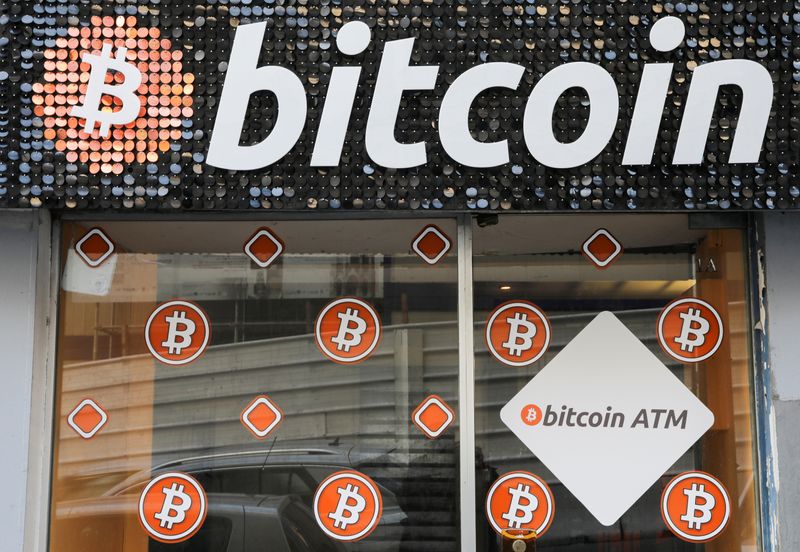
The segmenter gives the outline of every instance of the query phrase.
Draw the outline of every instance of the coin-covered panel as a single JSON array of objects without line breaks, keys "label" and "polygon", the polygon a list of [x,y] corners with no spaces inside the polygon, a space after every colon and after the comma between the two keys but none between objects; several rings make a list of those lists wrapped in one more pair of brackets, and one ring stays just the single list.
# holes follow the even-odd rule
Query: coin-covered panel
[{"label": "coin-covered panel", "polygon": [[[112,2],[9,0],[0,6],[0,207],[160,211],[223,210],[465,210],[500,211],[792,209],[798,202],[798,90],[800,83],[796,35],[800,29],[799,2],[719,1],[683,2],[482,0],[478,2],[443,0],[341,1],[325,0],[116,0]],[[250,168],[233,170],[207,158],[231,65],[245,63],[231,57],[235,37],[245,29],[263,33],[255,63],[290,70],[305,95],[305,120],[288,120],[302,110],[303,97],[256,89],[247,101],[238,140],[225,151],[253,146],[294,125],[297,139],[274,163],[256,154]],[[716,104],[692,99],[690,92],[699,68],[729,60],[747,60],[763,68],[771,78],[772,103],[762,91],[721,74]],[[484,63],[499,69],[485,71],[486,88],[466,96],[467,106],[443,102],[459,78]],[[578,61],[598,68],[575,73],[577,86],[557,91],[551,105],[544,101],[549,73]],[[413,39],[407,65],[408,90],[397,90],[387,83],[407,48],[403,39]],[[736,142],[738,125],[758,144],[760,108],[765,126],[756,162]],[[682,21],[682,34],[653,35],[655,23],[669,17]],[[657,90],[663,81],[663,108],[648,106],[639,90]],[[365,23],[346,37],[336,42],[340,28],[353,20]],[[459,138],[450,113],[460,107],[466,118]],[[559,145],[581,143],[588,162]],[[708,126],[702,117],[684,117],[714,106]],[[490,144],[497,146],[483,159],[468,155]],[[333,94],[336,101],[323,121],[327,98]],[[386,167],[388,157],[410,166]],[[607,88],[616,88],[617,111]],[[705,82],[713,81],[713,71],[703,69]],[[461,155],[448,136],[460,139]],[[380,122],[386,112],[394,125]]]}]

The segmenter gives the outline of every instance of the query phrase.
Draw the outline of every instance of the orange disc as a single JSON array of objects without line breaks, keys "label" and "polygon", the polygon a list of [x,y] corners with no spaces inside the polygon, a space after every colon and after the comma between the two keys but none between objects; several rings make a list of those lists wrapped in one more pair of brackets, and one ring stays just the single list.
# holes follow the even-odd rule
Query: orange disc
[{"label": "orange disc", "polygon": [[494,482],[487,494],[485,509],[488,521],[494,530],[499,534],[510,531],[535,531],[537,538],[541,537],[549,528],[552,522],[555,510],[554,497],[547,483],[537,476],[526,471],[517,471],[507,473]]},{"label": "orange disc", "polygon": [[203,526],[207,513],[207,498],[204,490],[198,481],[189,475],[177,472],[162,474],[152,480],[145,488],[140,497],[138,509],[140,523],[151,538],[166,543],[178,543],[189,539]]},{"label": "orange disc", "polygon": [[175,300],[160,304],[150,316],[147,322],[145,330],[146,345],[153,356],[161,362],[170,365],[182,365],[187,364],[195,360],[203,354],[210,340],[210,327],[207,316],[199,306],[191,302],[179,300]]},{"label": "orange disc", "polygon": [[720,316],[715,308],[708,303],[697,298],[691,297],[676,300],[665,307],[659,316],[657,324],[657,333],[661,347],[669,355],[679,361],[689,363],[695,363],[708,359],[720,348],[724,335],[723,323]]},{"label": "orange disc", "polygon": [[315,323],[315,337],[317,345],[324,355],[335,362],[345,364],[351,364],[360,362],[368,358],[376,348],[381,338],[381,321],[373,306],[360,299],[354,298],[340,298],[328,304],[320,313]]},{"label": "orange disc", "polygon": [[486,325],[485,336],[487,347],[494,357],[504,364],[515,367],[523,367],[534,363],[544,355],[550,343],[551,333],[549,321],[541,309],[532,303],[525,301],[512,301],[503,304],[496,308],[490,315]]},{"label": "orange disc", "polygon": [[330,537],[339,541],[353,542],[366,538],[377,526],[382,516],[382,497],[378,486],[371,478],[357,471],[348,470],[335,473],[327,478],[319,485],[314,498],[314,514],[319,527]]},{"label": "orange disc", "polygon": [[725,487],[718,479],[704,472],[694,471],[681,474],[672,479],[663,492],[661,502],[662,516],[669,530],[684,541],[697,543],[708,542],[716,538],[723,532],[729,521],[731,512],[730,498]]}]

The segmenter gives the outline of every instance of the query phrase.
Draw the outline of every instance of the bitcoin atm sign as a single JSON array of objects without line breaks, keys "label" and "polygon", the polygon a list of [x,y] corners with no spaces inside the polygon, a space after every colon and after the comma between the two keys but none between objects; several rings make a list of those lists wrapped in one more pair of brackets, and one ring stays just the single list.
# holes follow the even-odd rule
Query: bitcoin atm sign
[{"label": "bitcoin atm sign", "polygon": [[[501,411],[501,419],[509,428],[592,514],[604,525],[612,525],[713,425],[713,413],[611,312],[603,312],[596,317],[543,368]],[[704,327],[691,316],[687,323],[699,333]],[[687,329],[688,339],[701,340]]]}]

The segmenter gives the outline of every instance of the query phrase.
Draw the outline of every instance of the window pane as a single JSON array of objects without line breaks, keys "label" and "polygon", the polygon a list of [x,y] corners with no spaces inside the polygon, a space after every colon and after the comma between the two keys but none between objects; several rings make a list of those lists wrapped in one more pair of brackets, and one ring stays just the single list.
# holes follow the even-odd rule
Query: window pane
[{"label": "window pane", "polygon": [[[51,549],[59,552],[184,550],[188,552],[369,550],[458,551],[458,424],[429,440],[412,422],[412,412],[428,395],[436,395],[457,412],[457,277],[455,249],[434,265],[424,262],[410,247],[426,221],[328,221],[271,223],[268,228],[285,243],[285,251],[269,268],[261,268],[242,252],[244,244],[259,226],[246,222],[109,222],[101,228],[116,244],[117,254],[98,268],[90,268],[75,255],[73,247],[92,225],[66,224],[59,326],[59,349]],[[174,471],[191,475],[208,495],[208,517],[200,532],[176,546],[149,539],[137,520],[137,500],[152,479]],[[355,470],[373,479],[383,499],[383,514],[377,529],[360,542],[336,543],[320,530],[313,513],[314,492],[327,477],[343,470]],[[345,297],[357,298],[373,306],[382,322],[382,336],[373,354],[359,364],[337,364],[322,354],[314,339],[316,317],[332,300]],[[178,298],[198,305],[210,322],[210,347],[189,365],[171,365],[155,360],[144,340],[148,320],[159,304]],[[266,396],[283,414],[282,423],[262,440],[256,437],[239,418],[258,396]],[[108,421],[94,437],[85,440],[67,424],[68,415],[87,397],[107,412]],[[173,322],[176,335],[164,334],[162,347],[179,349],[186,323]],[[452,221],[435,223],[454,243],[456,228]],[[257,423],[270,411],[258,411]]]},{"label": "window pane", "polygon": [[[574,217],[501,217],[498,226],[474,227],[474,275],[476,387],[476,443],[484,463],[478,473],[478,530],[480,551],[498,550],[499,540],[486,519],[483,501],[490,484],[503,474],[518,470],[529,471],[547,481],[555,496],[555,516],[551,527],[536,544],[537,551],[582,552],[616,550],[671,551],[750,551],[756,549],[755,481],[753,471],[754,447],[752,429],[749,339],[743,233],[738,230],[690,230],[686,216],[654,216]],[[500,410],[588,324],[602,311],[612,311],[660,361],[715,414],[712,428],[653,485],[619,521],[608,527],[602,525],[521,441],[500,420]],[[725,484],[733,501],[730,523],[720,537],[706,545],[687,543],[670,534],[661,518],[660,501],[662,491],[673,476],[692,469],[712,473]],[[658,344],[655,324],[661,310],[674,299],[693,295],[716,306],[726,331],[721,347],[710,359],[694,364],[680,362],[667,355]],[[484,336],[485,322],[495,308],[510,300],[528,300],[542,309],[551,323],[552,335],[549,349],[539,361],[524,367],[503,366],[488,350]],[[624,252],[604,270],[597,269],[580,251],[582,243],[601,227],[606,229],[623,244]],[[590,459],[603,451],[582,450],[575,444],[574,454]],[[614,342],[605,345],[613,352]],[[576,390],[583,383],[574,381]]]}]

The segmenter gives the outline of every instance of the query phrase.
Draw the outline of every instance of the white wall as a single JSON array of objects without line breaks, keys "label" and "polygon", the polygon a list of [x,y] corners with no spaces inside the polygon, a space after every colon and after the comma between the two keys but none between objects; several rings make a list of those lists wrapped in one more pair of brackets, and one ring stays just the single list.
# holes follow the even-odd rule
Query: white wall
[{"label": "white wall", "polygon": [[34,337],[37,316],[36,310],[37,263],[40,213],[32,211],[0,211],[0,349],[2,356],[0,367],[0,419],[3,425],[0,434],[0,471],[3,475],[3,491],[0,495],[0,532],[3,536],[3,551],[22,551],[26,506],[26,492],[28,481],[28,459],[31,411],[34,351],[37,346]]},{"label": "white wall", "polygon": [[777,440],[777,479],[780,551],[793,552],[800,550],[800,530],[796,522],[800,515],[800,432],[797,427],[800,422],[800,354],[797,349],[800,338],[800,215],[794,213],[765,215],[764,235],[765,239],[765,267],[767,290],[769,358],[773,376],[772,408]]}]

